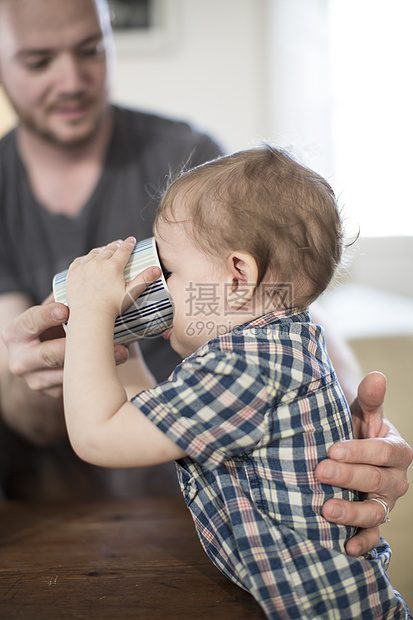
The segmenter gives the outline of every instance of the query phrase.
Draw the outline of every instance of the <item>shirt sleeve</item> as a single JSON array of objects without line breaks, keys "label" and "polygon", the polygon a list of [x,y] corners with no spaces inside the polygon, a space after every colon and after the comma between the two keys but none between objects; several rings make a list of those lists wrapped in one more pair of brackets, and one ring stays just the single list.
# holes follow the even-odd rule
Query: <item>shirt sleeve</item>
[{"label": "shirt sleeve", "polygon": [[210,469],[235,456],[253,449],[264,438],[268,421],[265,414],[268,408],[268,399],[267,388],[260,374],[258,367],[247,365],[244,359],[234,353],[227,354],[220,351],[209,351],[203,355],[194,354],[177,367],[169,380],[150,390],[142,392],[133,398],[132,402],[154,423],[194,459]]}]

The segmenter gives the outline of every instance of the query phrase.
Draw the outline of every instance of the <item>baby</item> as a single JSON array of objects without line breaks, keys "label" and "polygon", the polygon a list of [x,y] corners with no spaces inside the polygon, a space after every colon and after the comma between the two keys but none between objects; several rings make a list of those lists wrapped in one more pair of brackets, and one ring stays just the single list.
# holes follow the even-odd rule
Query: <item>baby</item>
[{"label": "baby", "polygon": [[409,618],[409,613],[401,596],[391,587],[386,571],[390,551],[385,541],[366,557],[356,558],[345,555],[344,544],[353,533],[352,529],[327,522],[320,511],[327,498],[357,499],[348,491],[320,484],[313,475],[316,464],[326,457],[333,442],[353,437],[350,414],[326,351],[322,329],[312,323],[307,308],[329,284],[342,255],[342,230],[334,193],[326,181],[281,150],[269,145],[223,157],[184,173],[166,189],[153,227],[159,254],[174,305],[173,327],[164,335],[183,359],[167,381],[151,388],[143,359],[136,377],[136,394],[130,401],[118,377],[113,354],[113,323],[132,291],[135,296],[161,274],[159,268],[150,268],[127,284],[122,273],[136,241],[132,238],[110,244],[72,263],[67,282],[67,298],[70,309],[64,375],[65,418],[73,448],[86,461],[108,467],[143,466],[175,460],[181,487],[201,541],[212,562],[230,579],[253,594],[269,618]]}]

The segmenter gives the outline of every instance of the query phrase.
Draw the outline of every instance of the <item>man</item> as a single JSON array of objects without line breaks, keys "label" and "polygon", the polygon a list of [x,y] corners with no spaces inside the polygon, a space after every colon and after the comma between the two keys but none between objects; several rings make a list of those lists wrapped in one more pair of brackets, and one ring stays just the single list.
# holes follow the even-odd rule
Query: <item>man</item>
[{"label": "man", "polygon": [[[65,342],[60,329],[67,318],[67,308],[54,303],[39,304],[49,295],[52,275],[67,266],[73,258],[114,239],[134,235],[138,240],[152,235],[152,220],[160,189],[169,173],[185,165],[194,165],[215,157],[221,150],[210,138],[196,132],[186,124],[121,109],[108,105],[109,77],[113,43],[108,8],[104,0],[0,0],[0,80],[19,118],[18,128],[0,141],[0,324],[5,344],[0,343],[0,408],[4,423],[1,436],[2,482],[7,497],[53,498],[176,492],[173,472],[152,469],[145,472],[93,469],[76,459],[68,444],[62,410],[62,372]],[[329,455],[335,459],[320,463],[316,471],[320,481],[356,489],[388,502],[390,508],[407,489],[406,471],[413,453],[393,429],[390,433],[380,417],[385,388],[384,379],[378,374],[365,378],[352,409],[358,437],[387,436],[384,441],[351,442],[334,446]],[[348,543],[348,553],[362,553],[378,543],[378,525],[384,517],[385,507],[375,501],[351,504],[336,501],[325,504],[324,515],[334,521],[366,528]],[[165,377],[178,360],[160,338],[142,343],[143,354],[158,380]],[[135,348],[117,347],[116,354],[123,383],[135,391],[133,367],[139,354]],[[343,355],[330,339],[330,354],[339,369]],[[344,386],[347,376],[344,370],[339,376]]]}]

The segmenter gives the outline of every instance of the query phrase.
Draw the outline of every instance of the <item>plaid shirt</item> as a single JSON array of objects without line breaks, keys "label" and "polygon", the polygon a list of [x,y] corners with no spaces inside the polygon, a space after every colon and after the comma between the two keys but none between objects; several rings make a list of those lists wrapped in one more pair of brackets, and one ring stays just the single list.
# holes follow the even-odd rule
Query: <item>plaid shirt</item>
[{"label": "plaid shirt", "polygon": [[314,474],[316,464],[327,456],[328,449],[334,442],[352,437],[351,416],[327,355],[321,328],[310,322],[308,314],[270,313],[207,343],[180,364],[165,383],[137,395],[132,402],[154,423],[190,455],[176,463],[180,484],[204,549],[214,563],[228,578],[251,593],[260,604],[269,618],[321,618],[376,619],[409,617],[403,598],[392,588],[386,573],[391,552],[386,542],[362,559],[345,555],[344,543],[355,531],[328,522],[320,515],[324,502],[330,498],[356,499],[354,493],[319,483]]}]

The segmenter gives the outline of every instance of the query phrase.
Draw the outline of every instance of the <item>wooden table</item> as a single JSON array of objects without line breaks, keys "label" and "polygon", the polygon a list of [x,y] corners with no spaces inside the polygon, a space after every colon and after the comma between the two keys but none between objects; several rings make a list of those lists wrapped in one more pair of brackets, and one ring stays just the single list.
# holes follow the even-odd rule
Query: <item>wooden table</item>
[{"label": "wooden table", "polygon": [[0,619],[54,620],[72,618],[123,620],[131,618],[135,620],[210,620],[252,620],[265,618],[260,608],[250,595],[227,580],[213,565],[204,552],[196,535],[191,517],[181,497],[68,504],[38,504],[15,502],[0,503]]}]

